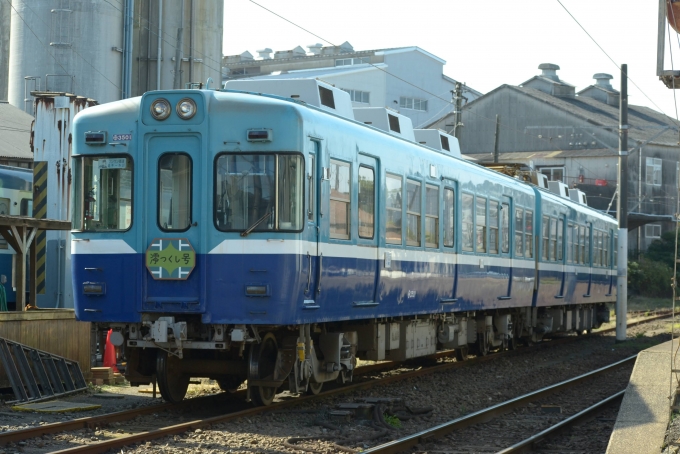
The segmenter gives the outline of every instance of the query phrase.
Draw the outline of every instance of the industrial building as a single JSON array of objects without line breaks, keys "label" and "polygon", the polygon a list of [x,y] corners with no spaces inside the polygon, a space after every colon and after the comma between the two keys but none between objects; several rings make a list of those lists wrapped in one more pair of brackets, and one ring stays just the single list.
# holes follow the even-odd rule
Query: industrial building
[{"label": "industrial building", "polygon": [[[464,106],[462,110],[462,127],[459,137],[462,151],[482,162],[500,162],[525,164],[545,174],[549,180],[560,181],[585,192],[590,206],[615,214],[619,131],[619,93],[610,83],[612,75],[600,73],[594,75],[595,83],[577,92],[574,86],[560,79],[557,73],[559,66],[552,64],[540,64],[541,73],[516,86],[505,84]],[[644,250],[665,231],[673,229],[673,223],[660,221],[675,214],[680,174],[678,135],[678,125],[675,120],[648,107],[629,105],[628,207],[630,220],[629,249]],[[454,123],[453,116],[449,115],[427,127],[449,129]],[[659,221],[645,224],[651,219]],[[642,228],[632,229],[643,223]]]},{"label": "industrial building", "polygon": [[[307,51],[299,46],[289,50],[273,51],[269,48],[259,50],[257,58],[247,51],[237,55],[223,57],[225,81],[239,79],[269,79],[318,78],[350,93],[353,107],[388,107],[412,119],[414,127],[419,128],[436,120],[453,110],[452,98],[456,80],[443,74],[446,61],[418,47],[407,47],[357,51],[348,43],[336,46],[309,45]],[[470,102],[482,94],[466,86],[462,95]]]},{"label": "industrial building", "polygon": [[0,165],[29,168],[33,168],[33,154],[30,148],[31,126],[34,118],[20,109],[11,105],[6,101],[0,101]]}]

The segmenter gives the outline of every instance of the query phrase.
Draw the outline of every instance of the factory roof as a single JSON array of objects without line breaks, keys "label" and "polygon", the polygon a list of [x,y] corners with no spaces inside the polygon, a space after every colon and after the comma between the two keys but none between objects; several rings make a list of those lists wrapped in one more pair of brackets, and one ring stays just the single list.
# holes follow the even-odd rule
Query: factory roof
[{"label": "factory roof", "polygon": [[31,125],[34,118],[20,109],[11,105],[6,101],[0,101],[0,158],[11,158],[23,160],[33,160],[33,155],[30,148]]}]

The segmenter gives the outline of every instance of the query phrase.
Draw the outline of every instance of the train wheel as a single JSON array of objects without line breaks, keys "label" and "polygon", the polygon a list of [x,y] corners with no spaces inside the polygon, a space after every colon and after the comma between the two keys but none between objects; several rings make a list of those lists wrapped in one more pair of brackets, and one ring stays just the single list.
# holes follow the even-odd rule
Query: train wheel
[{"label": "train wheel", "polygon": [[[259,344],[252,346],[250,351],[249,372],[249,377],[254,380],[261,379],[272,379],[276,364],[278,349],[275,337],[272,333],[267,333]],[[263,386],[249,386],[251,398],[255,405],[260,406],[266,406],[272,403],[276,394],[276,388]]]},{"label": "train wheel", "polygon": [[457,361],[467,361],[469,352],[469,347],[466,345],[457,349],[456,350],[456,357]]},{"label": "train wheel", "polygon": [[176,403],[181,402],[185,396],[189,385],[190,377],[182,372],[181,367],[181,359],[173,355],[168,355],[168,352],[159,349],[156,359],[156,371],[158,384],[161,395],[163,399],[169,402]]},{"label": "train wheel", "polygon": [[310,381],[308,385],[307,394],[314,395],[318,395],[321,391],[323,387],[323,383],[319,383],[313,382]]},{"label": "train wheel", "polygon": [[510,337],[507,341],[508,350],[515,350],[517,347],[517,339],[513,336],[514,337]]}]

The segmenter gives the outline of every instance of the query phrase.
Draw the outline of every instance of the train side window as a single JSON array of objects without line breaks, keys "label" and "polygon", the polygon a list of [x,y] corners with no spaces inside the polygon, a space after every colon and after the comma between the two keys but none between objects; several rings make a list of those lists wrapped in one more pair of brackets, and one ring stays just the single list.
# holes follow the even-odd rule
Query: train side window
[{"label": "train side window", "polygon": [[444,244],[445,247],[454,247],[455,211],[455,195],[453,190],[449,188],[444,188],[444,210],[443,214]]},{"label": "train side window", "polygon": [[188,155],[181,153],[168,153],[161,156],[158,166],[158,223],[163,231],[184,231],[190,227],[191,219],[191,182],[192,164],[191,159]]},{"label": "train side window", "polygon": [[550,218],[550,260],[554,261],[558,260],[557,255],[557,219],[553,218]]},{"label": "train side window", "polygon": [[0,198],[0,215],[10,215],[10,199],[8,198]]},{"label": "train side window", "polygon": [[402,244],[402,178],[397,175],[387,174],[386,177],[386,235],[385,242],[393,244]]},{"label": "train side window", "polygon": [[557,224],[557,261],[563,262],[563,236],[564,222],[562,218],[559,218]]},{"label": "train side window", "polygon": [[604,264],[603,254],[604,252],[604,247],[603,243],[604,233],[600,231],[598,233],[597,247],[598,251],[597,250],[598,258],[598,265],[601,266]]},{"label": "train side window", "polygon": [[572,239],[573,225],[570,223],[568,223],[567,226],[565,241],[566,245],[566,263],[572,263],[573,257],[573,250],[572,252],[573,244],[573,237]]},{"label": "train side window", "polygon": [[598,231],[594,231],[593,234],[593,266],[599,266],[600,264],[599,236],[600,232]]},{"label": "train side window", "polygon": [[330,160],[330,237],[338,239],[350,239],[350,229],[351,209],[350,205],[351,199],[351,167],[349,163],[334,160]]},{"label": "train side window", "polygon": [[375,186],[374,169],[364,166],[359,166],[358,208],[359,218],[359,236],[362,238],[372,239],[374,236],[375,200]]},{"label": "train side window", "polygon": [[613,264],[612,262],[613,267],[618,267],[618,235],[614,235],[613,240]]},{"label": "train side window", "polygon": [[586,229],[586,255],[585,253],[586,261],[586,265],[591,265],[590,258],[592,254],[592,245],[590,239],[591,233],[593,228],[591,226],[587,226]]},{"label": "train side window", "polygon": [[604,234],[604,265],[605,267],[609,267],[610,251],[610,236],[609,232],[608,232]]},{"label": "train side window", "polygon": [[546,261],[550,260],[550,218],[544,215],[542,218],[542,259]]},{"label": "train side window", "polygon": [[509,219],[510,215],[510,209],[508,203],[503,203],[501,206],[501,226],[502,230],[501,237],[502,235],[501,248],[501,252],[505,254],[509,253],[510,241],[510,233],[509,231],[510,227],[510,223]]},{"label": "train side window", "polygon": [[524,254],[524,210],[520,208],[515,208],[515,257],[522,257]]},{"label": "train side window", "polygon": [[525,217],[525,257],[530,258],[534,257],[533,256],[533,211],[529,210],[526,210]]},{"label": "train side window", "polygon": [[[308,208],[307,213],[309,221],[315,221],[315,198],[316,180],[315,155],[309,155],[309,170],[307,175],[308,183]],[[318,142],[313,142],[316,144]]]},{"label": "train side window", "polygon": [[474,251],[474,240],[475,236],[474,229],[474,199],[472,195],[468,194],[462,194],[462,249],[465,251]]},{"label": "train side window", "polygon": [[406,244],[412,246],[421,246],[421,229],[420,225],[421,219],[421,183],[407,179],[407,231]]},{"label": "train side window", "polygon": [[579,263],[584,264],[586,263],[586,250],[585,243],[586,245],[585,238],[585,226],[579,226],[579,235],[580,255],[580,259]]},{"label": "train side window", "polygon": [[579,234],[579,226],[574,224],[572,233],[573,241],[573,263],[576,264],[580,263],[580,257]]},{"label": "train side window", "polygon": [[486,198],[480,197],[476,197],[476,214],[475,218],[476,232],[476,252],[487,252],[487,227]]},{"label": "train side window", "polygon": [[491,200],[489,203],[489,252],[493,254],[498,254],[499,242],[499,238],[498,234],[499,228],[499,203],[495,201]]},{"label": "train side window", "polygon": [[439,188],[435,186],[426,185],[425,229],[425,241],[426,247],[437,248],[439,247]]}]

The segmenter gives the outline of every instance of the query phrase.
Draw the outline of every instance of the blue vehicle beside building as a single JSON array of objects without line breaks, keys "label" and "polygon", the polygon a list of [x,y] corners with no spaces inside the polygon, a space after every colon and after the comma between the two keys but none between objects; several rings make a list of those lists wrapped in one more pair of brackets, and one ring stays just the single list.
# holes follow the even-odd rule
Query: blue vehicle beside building
[{"label": "blue vehicle beside building", "polygon": [[353,113],[348,93],[316,80],[291,80],[264,87],[243,81],[226,91],[188,90],[147,92],[144,96],[90,108],[75,117],[73,137],[73,206],[72,259],[76,316],[103,329],[113,329],[112,342],[125,350],[128,380],[134,384],[149,383],[155,373],[164,399],[177,402],[185,396],[190,375],[215,378],[223,389],[234,389],[247,379],[249,397],[257,404],[269,404],[279,389],[317,393],[326,381],[350,381],[357,358],[402,360],[435,353],[438,349],[457,349],[463,356],[471,348],[484,355],[491,349],[513,348],[518,339],[538,340],[549,333],[590,330],[609,319],[606,303],[616,301],[613,280],[616,221],[584,205],[456,157],[448,149],[453,137],[442,135],[440,150],[414,142],[411,128],[398,113],[386,110]]}]

